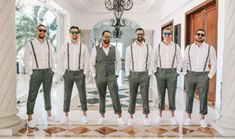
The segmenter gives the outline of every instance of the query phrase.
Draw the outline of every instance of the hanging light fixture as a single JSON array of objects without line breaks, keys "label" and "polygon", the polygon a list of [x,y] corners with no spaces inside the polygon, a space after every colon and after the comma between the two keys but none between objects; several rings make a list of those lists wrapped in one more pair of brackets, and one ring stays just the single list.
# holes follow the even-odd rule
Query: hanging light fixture
[{"label": "hanging light fixture", "polygon": [[120,28],[125,26],[126,24],[126,20],[121,18],[123,17],[122,16],[124,11],[128,11],[132,9],[133,5],[133,0],[105,0],[105,6],[109,11],[113,11],[115,18],[116,19],[111,19],[111,24],[114,28],[113,35],[115,38],[120,38],[122,34],[121,30],[120,29]]}]

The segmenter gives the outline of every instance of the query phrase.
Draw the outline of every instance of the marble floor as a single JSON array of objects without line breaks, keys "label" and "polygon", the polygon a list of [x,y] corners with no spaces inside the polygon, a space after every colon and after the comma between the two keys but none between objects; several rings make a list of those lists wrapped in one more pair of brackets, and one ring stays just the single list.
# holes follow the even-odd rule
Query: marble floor
[{"label": "marble floor", "polygon": [[[54,82],[52,92],[52,114],[57,117],[58,122],[48,122],[46,113],[44,107],[43,93],[39,92],[35,105],[34,116],[37,126],[37,128],[32,129],[25,127],[12,137],[17,138],[55,138],[80,137],[99,138],[103,137],[114,138],[118,137],[127,138],[142,138],[146,137],[153,138],[151,137],[170,138],[187,138],[191,137],[202,138],[221,138],[222,136],[217,132],[210,125],[206,128],[201,128],[199,125],[200,118],[199,111],[199,101],[195,97],[192,117],[193,121],[193,126],[183,126],[182,124],[185,117],[184,109],[185,107],[185,92],[183,91],[182,80],[183,76],[181,75],[178,79],[176,98],[176,117],[180,124],[173,126],[171,126],[169,122],[170,116],[170,112],[166,110],[163,114],[164,120],[161,126],[153,123],[154,119],[158,116],[158,111],[156,107],[157,99],[156,84],[155,77],[151,77],[150,86],[150,108],[151,112],[149,117],[152,122],[151,126],[143,126],[143,119],[144,117],[142,113],[141,98],[138,93],[137,99],[136,112],[134,116],[134,126],[119,126],[115,123],[118,116],[114,115],[109,93],[107,93],[106,102],[107,111],[106,114],[106,119],[105,123],[101,125],[97,125],[96,122],[99,116],[98,109],[98,103],[99,103],[97,90],[93,80],[87,79],[87,86],[88,114],[89,123],[85,125],[80,122],[81,113],[80,108],[80,104],[76,87],[74,86],[71,104],[71,109],[69,117],[70,120],[68,124],[64,125],[59,122],[63,116],[63,82]],[[20,75],[17,78],[18,87],[17,85],[17,98],[18,102],[17,106],[19,110],[18,115],[23,119],[27,119],[26,110],[26,105],[28,85],[28,77]],[[118,78],[119,88],[119,95],[122,106],[124,120],[128,120],[128,113],[127,111],[129,98],[128,97],[128,80],[123,76]],[[217,112],[211,107],[209,107],[206,119],[209,123],[217,118],[218,116]],[[122,71],[121,75],[123,75]]]}]

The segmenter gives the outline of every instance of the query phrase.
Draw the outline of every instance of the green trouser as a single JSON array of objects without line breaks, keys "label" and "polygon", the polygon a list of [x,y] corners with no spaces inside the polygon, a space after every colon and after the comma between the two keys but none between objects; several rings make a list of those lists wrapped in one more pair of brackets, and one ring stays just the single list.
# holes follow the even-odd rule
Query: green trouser
[{"label": "green trouser", "polygon": [[155,74],[157,80],[158,96],[158,107],[160,111],[165,110],[165,100],[166,88],[168,91],[168,95],[169,109],[170,111],[174,111],[176,109],[175,106],[175,101],[177,81],[178,74],[174,68],[173,69],[169,68],[169,69],[158,68],[156,73]]},{"label": "green trouser", "polygon": [[77,87],[80,100],[81,104],[82,111],[87,111],[87,106],[86,91],[85,80],[85,76],[83,72],[83,70],[76,71],[72,71],[66,70],[64,76],[64,104],[63,108],[64,112],[69,112],[70,110],[71,95],[72,93],[74,82],[75,82]]},{"label": "green trouser", "polygon": [[128,111],[130,114],[134,114],[135,112],[136,100],[138,89],[139,85],[140,87],[140,92],[142,100],[143,110],[143,114],[148,114],[150,113],[149,106],[149,82],[150,76],[149,78],[148,72],[132,72],[132,71],[130,72],[129,81],[130,96],[129,101],[129,107]]},{"label": "green trouser", "polygon": [[208,76],[209,72],[196,72],[188,71],[188,72],[185,76],[185,86],[187,91],[186,102],[186,112],[188,113],[192,113],[193,102],[194,98],[194,93],[197,85],[197,87],[199,92],[200,108],[200,114],[206,115],[207,113],[207,101],[209,86],[209,78]]},{"label": "green trouser", "polygon": [[106,96],[106,91],[107,85],[110,93],[115,114],[120,114],[122,113],[121,106],[118,94],[118,89],[117,78],[115,74],[107,75],[100,75],[98,74],[95,78],[96,82],[97,90],[98,88],[99,98],[99,110],[100,114],[104,114],[106,112],[105,108]]},{"label": "green trouser", "polygon": [[50,69],[33,69],[33,72],[31,76],[30,81],[29,92],[27,102],[27,113],[28,115],[32,115],[34,112],[34,108],[37,95],[41,84],[43,85],[44,98],[45,108],[46,111],[50,111],[51,109],[51,90],[53,78],[54,72]]}]

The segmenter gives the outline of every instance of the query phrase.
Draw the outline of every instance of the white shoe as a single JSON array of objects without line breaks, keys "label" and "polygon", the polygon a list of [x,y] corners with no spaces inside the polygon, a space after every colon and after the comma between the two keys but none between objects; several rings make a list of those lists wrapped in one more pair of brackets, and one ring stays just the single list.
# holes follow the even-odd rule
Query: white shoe
[{"label": "white shoe", "polygon": [[56,117],[55,116],[51,116],[47,118],[48,121],[57,122],[58,121]]},{"label": "white shoe", "polygon": [[146,126],[150,126],[151,122],[148,118],[144,118],[144,123],[142,123]]},{"label": "white shoe", "polygon": [[202,128],[206,128],[207,126],[207,121],[204,119],[203,119],[200,121],[200,125]]},{"label": "white shoe", "polygon": [[171,125],[177,125],[178,123],[178,122],[175,117],[171,117],[170,121],[171,123]]},{"label": "white shoe", "polygon": [[36,125],[34,121],[35,120],[33,120],[28,121],[27,119],[27,124],[29,128],[35,128],[36,126]]},{"label": "white shoe", "polygon": [[62,120],[61,121],[62,124],[66,124],[70,121],[69,120],[68,116],[64,116]]},{"label": "white shoe", "polygon": [[104,117],[100,117],[100,118],[97,122],[97,124],[103,124],[105,120],[105,118]]},{"label": "white shoe", "polygon": [[133,125],[133,119],[131,118],[129,118],[127,122],[128,127],[129,126]]},{"label": "white shoe", "polygon": [[191,125],[191,119],[189,118],[187,118],[184,122],[183,124],[187,126],[190,125]]},{"label": "white shoe", "polygon": [[162,117],[158,116],[156,120],[154,122],[155,124],[159,124],[160,125],[162,121]]},{"label": "white shoe", "polygon": [[87,124],[88,123],[88,119],[86,115],[85,117],[84,114],[81,119],[81,121],[85,124]]},{"label": "white shoe", "polygon": [[117,124],[121,126],[126,124],[126,122],[122,119],[124,118],[118,118],[117,120]]}]

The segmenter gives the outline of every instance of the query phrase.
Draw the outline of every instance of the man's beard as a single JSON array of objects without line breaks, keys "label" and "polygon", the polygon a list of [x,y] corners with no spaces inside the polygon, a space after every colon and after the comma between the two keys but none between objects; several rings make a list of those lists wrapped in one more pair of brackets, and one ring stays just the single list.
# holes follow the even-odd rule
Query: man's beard
[{"label": "man's beard", "polygon": [[103,40],[103,41],[105,44],[109,44],[110,42],[110,40]]},{"label": "man's beard", "polygon": [[45,38],[45,35],[38,35],[38,38],[43,39]]},{"label": "man's beard", "polygon": [[197,42],[201,43],[204,42],[204,39],[196,39],[196,43]]},{"label": "man's beard", "polygon": [[141,42],[145,39],[142,37],[138,37],[137,40],[139,42]]}]

